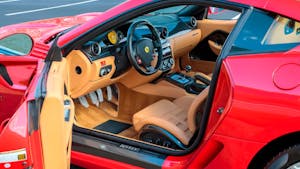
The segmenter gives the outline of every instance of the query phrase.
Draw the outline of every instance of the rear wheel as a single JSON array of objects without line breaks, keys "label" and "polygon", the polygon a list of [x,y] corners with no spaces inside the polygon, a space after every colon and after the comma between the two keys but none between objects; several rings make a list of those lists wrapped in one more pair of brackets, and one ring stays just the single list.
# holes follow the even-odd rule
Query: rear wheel
[{"label": "rear wheel", "polygon": [[265,169],[300,169],[300,144],[293,146],[279,153],[271,160],[268,163],[265,167]]}]

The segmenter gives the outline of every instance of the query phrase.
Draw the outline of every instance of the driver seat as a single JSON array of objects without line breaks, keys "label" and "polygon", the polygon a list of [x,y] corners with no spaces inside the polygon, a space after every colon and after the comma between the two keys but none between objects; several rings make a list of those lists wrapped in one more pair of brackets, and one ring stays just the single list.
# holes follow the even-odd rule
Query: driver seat
[{"label": "driver seat", "polygon": [[[208,95],[209,87],[206,87],[201,93],[196,96],[183,96],[174,100],[173,102],[164,99],[157,102],[149,106],[134,114],[133,119],[133,124],[134,128],[139,134],[139,139],[156,144],[160,145],[165,146],[164,143],[161,143],[161,140],[166,140],[170,142],[174,143],[179,147],[183,148],[187,146],[197,128],[196,119],[198,119],[202,116],[202,112],[205,104],[206,99]],[[152,136],[148,136],[147,141],[140,136],[148,132],[148,133],[152,132]],[[154,140],[148,137],[152,137],[156,134],[165,138],[159,138]],[[151,130],[149,130],[149,126],[153,126]],[[175,146],[166,145],[173,148]],[[156,143],[158,139],[160,143]],[[182,142],[183,146],[179,146]],[[177,144],[179,140],[181,143]],[[175,135],[175,140],[173,139]]]}]

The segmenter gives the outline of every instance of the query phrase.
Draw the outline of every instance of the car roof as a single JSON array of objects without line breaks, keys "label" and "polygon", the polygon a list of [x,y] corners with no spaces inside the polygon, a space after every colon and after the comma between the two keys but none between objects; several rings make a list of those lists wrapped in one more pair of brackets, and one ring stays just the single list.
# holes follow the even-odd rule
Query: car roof
[{"label": "car roof", "polygon": [[293,19],[300,21],[300,13],[298,13],[298,11],[300,8],[300,0],[230,0],[228,1],[235,2],[251,6],[276,13],[280,14]]},{"label": "car roof", "polygon": [[[80,36],[84,34],[89,30],[93,29],[94,28],[101,23],[106,21],[118,15],[131,9],[133,9],[146,3],[156,1],[154,0],[129,0],[125,2],[104,12],[104,15],[97,17],[86,23],[79,26],[65,35],[62,36],[58,41],[58,46],[62,47],[66,45],[76,38],[76,37]],[[274,12],[288,17],[300,21],[300,16],[297,12],[298,9],[300,9],[300,0],[222,0],[225,2],[235,2],[237,3],[246,5]]]}]

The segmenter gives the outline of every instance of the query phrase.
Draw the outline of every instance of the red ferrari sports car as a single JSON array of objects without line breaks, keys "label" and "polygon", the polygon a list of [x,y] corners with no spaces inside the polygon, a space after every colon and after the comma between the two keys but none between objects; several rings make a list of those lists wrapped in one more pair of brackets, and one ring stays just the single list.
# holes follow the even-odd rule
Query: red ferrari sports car
[{"label": "red ferrari sports car", "polygon": [[55,18],[13,25],[0,28],[0,168],[35,169],[60,169],[71,168],[122,168],[126,169],[133,168],[193,169],[240,168],[295,169],[300,167],[300,82],[299,78],[300,66],[300,16],[298,12],[300,5],[298,0],[279,1],[275,0],[230,0],[226,1],[214,0],[170,0],[166,1],[148,0],[130,0],[103,13],[91,13],[70,17]]}]

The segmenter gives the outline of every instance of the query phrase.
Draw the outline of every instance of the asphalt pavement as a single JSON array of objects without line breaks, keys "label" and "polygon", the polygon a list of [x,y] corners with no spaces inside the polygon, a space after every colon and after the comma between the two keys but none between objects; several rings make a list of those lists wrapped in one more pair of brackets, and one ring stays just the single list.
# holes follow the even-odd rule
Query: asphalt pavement
[{"label": "asphalt pavement", "polygon": [[0,0],[0,27],[3,26],[18,23],[29,21],[37,20],[63,16],[70,16],[90,12],[103,12],[112,7],[120,3],[124,2],[124,0]]}]

